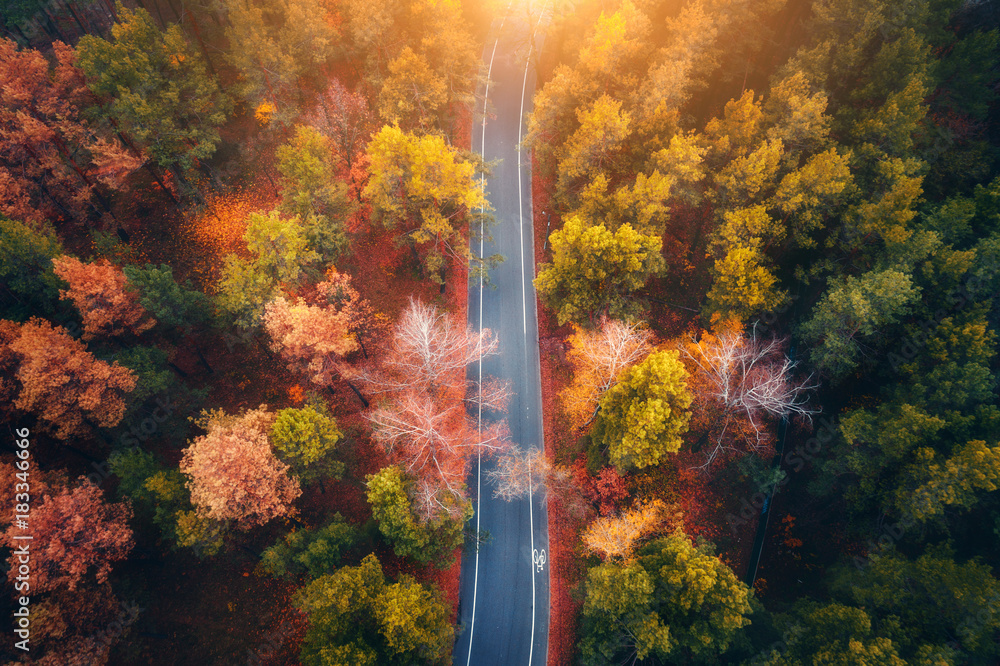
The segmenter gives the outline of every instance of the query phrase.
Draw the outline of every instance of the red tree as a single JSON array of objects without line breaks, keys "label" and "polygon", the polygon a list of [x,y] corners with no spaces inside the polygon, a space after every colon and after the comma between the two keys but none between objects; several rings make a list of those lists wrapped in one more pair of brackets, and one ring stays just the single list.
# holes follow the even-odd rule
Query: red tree
[{"label": "red tree", "polygon": [[[355,164],[363,153],[374,128],[371,115],[364,97],[356,93],[352,93],[336,79],[332,79],[326,91],[317,98],[315,106],[306,118],[306,123],[331,138],[337,149],[338,156],[344,163],[348,172],[353,173]],[[359,193],[364,184],[354,182],[351,189]]]},{"label": "red tree", "polygon": [[267,435],[276,416],[263,405],[240,416],[227,416],[219,412],[208,414],[203,424],[208,431],[206,435],[199,437],[185,450],[179,469],[188,476],[192,503],[210,518],[219,521],[235,520],[242,529],[264,524],[275,517],[288,514],[292,503],[301,493],[298,479],[288,476],[288,466],[275,457]]},{"label": "red tree", "polygon": [[[97,486],[85,482],[74,489],[66,488],[54,495],[45,495],[41,502],[32,508],[28,528],[22,529],[13,523],[1,538],[4,545],[15,550],[26,542],[14,537],[29,534],[34,538],[30,541],[31,563],[31,591],[35,593],[44,592],[63,586],[73,591],[89,571],[93,571],[97,582],[105,582],[112,568],[111,563],[125,559],[133,546],[132,532],[128,525],[132,509],[126,504],[106,504],[102,492]],[[10,579],[14,580],[18,574],[16,554],[11,559]]]},{"label": "red tree", "polygon": [[52,70],[41,52],[30,49],[19,51],[15,42],[0,38],[0,193],[0,211],[14,218],[39,222],[43,220],[85,220],[90,212],[98,181],[113,187],[120,187],[123,177],[141,165],[140,160],[129,153],[110,135],[102,136],[83,119],[83,111],[93,104],[93,98],[86,86],[82,72],[76,67],[76,56],[73,49],[60,42],[53,43],[57,65]]},{"label": "red tree", "polygon": [[354,335],[364,354],[365,358],[369,358],[369,352],[380,347],[391,327],[391,322],[387,316],[375,310],[367,300],[362,298],[352,285],[350,276],[344,273],[340,273],[331,267],[326,274],[326,280],[317,284],[315,288],[317,304],[327,307],[333,307],[336,311],[345,313],[347,319],[349,332]]},{"label": "red tree", "polygon": [[6,381],[1,389],[15,393],[14,405],[19,409],[35,413],[41,426],[53,431],[58,438],[66,438],[87,432],[86,424],[112,428],[120,422],[126,411],[126,394],[135,387],[136,379],[130,370],[115,363],[110,364],[94,358],[82,343],[75,340],[62,328],[55,328],[47,321],[35,318],[18,327],[6,322],[0,331],[0,357],[17,366],[12,375],[18,385],[11,390],[12,382]]},{"label": "red tree", "polygon": [[61,297],[72,301],[80,313],[84,324],[84,339],[91,339],[98,336],[114,336],[128,331],[139,334],[153,327],[156,322],[140,304],[138,294],[127,288],[127,279],[122,270],[105,260],[87,264],[65,254],[52,260],[55,274],[69,284],[69,289],[59,291]]}]

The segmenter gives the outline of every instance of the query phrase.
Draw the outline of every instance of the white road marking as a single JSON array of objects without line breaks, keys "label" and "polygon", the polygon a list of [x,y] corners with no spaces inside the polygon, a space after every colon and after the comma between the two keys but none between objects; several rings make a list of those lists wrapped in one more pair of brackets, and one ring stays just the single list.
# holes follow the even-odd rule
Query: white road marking
[{"label": "white road marking", "polygon": [[[475,514],[476,518],[476,550],[474,570],[474,583],[472,613],[470,624],[469,644],[467,656],[467,666],[471,663],[472,643],[474,635],[478,584],[478,572],[480,537],[480,510],[481,484],[481,450],[477,454],[477,486]],[[497,37],[491,55],[484,94],[484,107],[482,125],[481,154],[485,160],[485,135],[489,86],[491,73],[500,34],[506,18],[506,13],[498,29]],[[483,295],[484,281],[481,273],[479,289],[479,331],[483,329]],[[482,217],[485,213],[485,204],[481,206],[480,259],[484,254],[484,222]],[[482,404],[478,408],[477,426],[480,436],[482,428]],[[482,358],[478,362],[478,382],[482,386]],[[481,178],[481,187],[485,194],[485,174]]]},{"label": "white road marking", "polygon": [[[527,348],[526,290],[523,229],[523,193],[521,163],[521,149],[523,125],[523,112],[527,78],[533,44],[533,40],[529,45],[524,74],[520,107],[517,150],[518,154],[518,193],[519,207],[518,214],[522,287],[522,317],[525,348]],[[474,568],[473,608],[470,623],[469,644],[467,658],[467,666],[471,664],[472,644],[474,635],[478,582],[480,522],[481,478],[481,451],[477,456],[476,534],[477,546]],[[485,160],[485,136],[489,86],[491,73],[499,38],[513,2],[509,3],[500,25],[491,55],[484,95],[484,105],[482,125],[481,154]],[[532,551],[532,565],[539,571],[543,570],[546,557],[544,549],[539,553],[534,547],[533,530],[533,491],[529,471],[529,532]],[[528,666],[532,664],[535,631],[536,601],[535,571],[533,569],[531,578],[532,586],[532,619]],[[481,274],[479,289],[479,331],[483,326],[483,304],[484,280]],[[480,257],[484,257],[484,224],[481,218],[480,241]],[[480,433],[482,425],[482,405],[478,409],[478,426]],[[478,360],[478,378],[481,385],[482,378],[482,359]],[[485,175],[481,175],[481,186],[485,192]],[[536,29],[544,11],[544,5],[536,24]],[[531,32],[529,38],[533,38],[535,32]],[[481,214],[485,213],[484,205],[481,209]]]},{"label": "white road marking", "polygon": [[[517,148],[518,156],[518,195],[519,207],[518,211],[519,225],[522,295],[522,315],[525,351],[528,346],[526,327],[526,287],[524,257],[523,223],[522,216],[523,209],[522,200],[522,168],[521,157],[524,101],[528,71],[533,43],[530,43],[523,77],[521,101],[519,115],[518,140]],[[535,628],[536,608],[536,595],[535,574],[532,570],[531,579],[532,603],[532,616],[528,666],[532,664]],[[529,464],[529,492],[528,496],[529,512],[529,531],[532,553],[535,553],[533,533],[533,492],[531,478],[530,461]]]},{"label": "white road marking", "polygon": [[533,549],[532,560],[537,568],[537,572],[541,572],[544,571],[544,565],[546,561],[546,557],[545,548],[540,551]]},{"label": "white road marking", "polygon": [[523,331],[525,342],[525,349],[527,349],[526,314],[526,288],[524,254],[523,221],[522,217],[523,209],[522,196],[523,192],[522,179],[522,163],[521,158],[523,119],[523,111],[527,76],[530,63],[531,49],[533,45],[529,44],[529,48],[522,86],[522,91],[519,116],[518,139],[517,149],[518,159],[517,169],[518,173],[518,200],[519,204],[518,215],[518,227],[519,231],[522,292],[522,311]]}]

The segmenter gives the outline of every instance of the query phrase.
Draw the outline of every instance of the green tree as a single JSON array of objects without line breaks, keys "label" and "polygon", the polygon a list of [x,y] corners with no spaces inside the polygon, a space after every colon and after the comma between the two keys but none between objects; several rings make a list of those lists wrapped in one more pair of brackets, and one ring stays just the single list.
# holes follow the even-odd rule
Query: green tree
[{"label": "green tree", "polygon": [[334,56],[339,36],[335,21],[325,4],[301,0],[285,0],[281,3],[270,0],[222,0],[228,19],[226,34],[229,45],[227,58],[241,74],[237,88],[253,109],[267,101],[274,106],[279,120],[284,121],[294,116],[296,98],[300,95],[300,82],[319,81],[319,69]]},{"label": "green tree", "polygon": [[[809,601],[802,601],[795,605],[790,614],[778,617],[778,625],[784,632],[785,639],[778,649],[773,648],[750,663],[756,666],[811,666],[815,664],[838,664],[862,666],[905,666],[909,663],[900,657],[896,647],[890,638],[878,635],[873,628],[871,618],[864,610],[833,602],[825,604]],[[952,664],[950,661],[921,662],[921,664]]]},{"label": "green tree", "polygon": [[293,578],[305,575],[312,579],[333,572],[345,553],[354,545],[358,538],[357,531],[337,512],[331,521],[323,527],[299,529],[289,533],[263,552],[261,558],[261,565],[265,571],[275,578]]},{"label": "green tree", "polygon": [[[135,446],[114,451],[108,458],[109,471],[119,478],[118,497],[128,498],[136,509],[138,515],[145,520],[150,520],[159,528],[162,538],[172,543],[175,548],[181,546],[185,533],[179,530],[179,520],[184,512],[193,512],[183,475],[176,469],[166,469],[151,452]],[[221,547],[221,537],[215,543]]]},{"label": "green tree", "polygon": [[877,407],[852,409],[843,416],[831,458],[823,464],[827,490],[835,477],[850,509],[864,522],[876,510],[917,522],[932,520],[944,526],[945,511],[954,517],[958,509],[968,509],[981,502],[996,484],[997,464],[995,447],[985,444],[995,440],[1000,414],[993,395],[996,381],[989,369],[995,354],[995,336],[983,318],[983,305],[978,305],[963,314],[945,318],[932,327],[915,323],[905,328],[906,334],[886,358],[895,380],[881,391],[883,400]]},{"label": "green tree", "polygon": [[62,254],[63,250],[58,238],[52,233],[35,230],[20,222],[12,220],[0,215],[0,317],[21,322],[34,315],[48,315],[54,313],[59,299],[59,290],[64,284],[53,272],[52,259]]},{"label": "green tree", "polygon": [[1000,655],[1000,647],[993,638],[1000,627],[1000,616],[995,612],[1000,600],[1000,582],[992,574],[990,567],[975,559],[959,563],[952,548],[946,544],[931,547],[912,561],[893,549],[870,552],[861,569],[845,566],[833,573],[830,589],[836,599],[865,609],[883,634],[891,638],[904,658],[911,663],[912,656],[941,649],[947,644],[961,652],[970,663],[988,663]]},{"label": "green tree", "polygon": [[475,235],[484,212],[491,209],[481,182],[475,178],[478,165],[447,144],[442,137],[434,135],[421,136],[405,132],[395,125],[383,127],[369,144],[367,151],[370,162],[370,178],[363,194],[371,203],[375,217],[388,227],[401,227],[400,237],[414,247],[424,247],[423,263],[432,279],[442,284],[446,260],[450,258],[464,263],[471,261],[481,269],[485,267],[484,259],[472,255],[463,231],[464,222],[468,222],[470,231]]},{"label": "green tree", "polygon": [[812,345],[813,362],[823,371],[835,379],[841,379],[858,366],[861,354],[858,337],[870,338],[886,325],[894,323],[906,312],[908,307],[918,296],[919,290],[913,286],[910,276],[897,270],[889,270],[867,272],[859,278],[850,276],[835,281],[814,309],[813,316],[801,326],[803,340]]},{"label": "green tree", "polygon": [[278,412],[270,431],[270,440],[280,459],[291,467],[294,474],[298,476],[303,483],[308,483],[319,478],[328,477],[339,479],[344,471],[344,464],[332,459],[331,455],[337,443],[344,437],[335,419],[327,413],[325,409],[319,409],[311,404],[301,409],[289,408]]},{"label": "green tree", "polygon": [[466,501],[459,518],[453,517],[450,512],[441,512],[431,520],[422,520],[414,514],[411,494],[415,488],[413,481],[397,466],[384,467],[379,473],[367,477],[367,498],[372,508],[373,518],[378,522],[380,532],[393,546],[395,553],[401,557],[410,557],[422,563],[435,562],[439,568],[451,567],[454,550],[462,545],[464,524],[472,515],[472,504]]},{"label": "green tree", "polygon": [[126,416],[126,421],[135,414],[131,413],[150,398],[170,392],[181,393],[180,382],[176,373],[172,372],[167,364],[168,357],[166,352],[154,346],[134,345],[124,348],[113,356],[113,360],[123,366],[130,369],[136,378],[136,384],[129,396],[132,408]]},{"label": "green tree", "polygon": [[690,414],[688,410],[693,398],[686,386],[687,372],[676,350],[663,350],[651,354],[643,361],[624,370],[613,387],[602,397],[592,436],[608,449],[611,462],[621,470],[632,468],[642,468],[660,463],[667,453],[676,453],[682,444],[681,436],[687,431]]},{"label": "green tree", "polygon": [[172,268],[162,263],[159,267],[148,263],[145,267],[130,265],[123,268],[129,287],[139,293],[139,303],[161,325],[178,330],[187,330],[207,324],[212,316],[211,301],[205,294],[195,289],[188,283],[182,286],[174,280]]},{"label": "green tree", "polygon": [[306,666],[404,666],[440,663],[455,639],[439,590],[434,587],[422,585],[403,574],[395,584],[387,582],[375,554],[368,554],[357,567],[344,567],[316,579],[297,593],[294,602],[297,608],[308,614],[310,625],[302,644],[301,661]]},{"label": "green tree", "polygon": [[663,270],[664,262],[660,252],[662,241],[659,237],[640,233],[626,223],[613,232],[601,224],[591,226],[581,217],[574,215],[566,219],[562,228],[553,232],[550,237],[553,255],[552,263],[542,264],[534,283],[544,304],[555,311],[560,325],[570,321],[582,323],[603,314],[613,318],[623,318],[639,309],[639,303],[632,299],[631,293],[643,287],[650,278]]},{"label": "green tree", "polygon": [[348,248],[349,241],[346,234],[344,219],[352,213],[346,184],[336,178],[337,165],[330,139],[311,126],[297,125],[292,140],[277,149],[278,170],[282,178],[282,195],[281,211],[290,216],[302,219],[309,246],[318,253],[325,263],[330,263]]},{"label": "green tree", "polygon": [[220,141],[218,126],[225,122],[231,103],[208,74],[199,53],[190,47],[178,25],[172,25],[162,33],[144,9],[131,10],[119,4],[117,11],[118,21],[112,28],[110,41],[91,35],[82,36],[77,48],[79,65],[87,77],[89,88],[105,102],[101,110],[127,135],[145,149],[160,167],[171,169],[182,183],[187,182],[185,173],[213,154]]},{"label": "green tree", "polygon": [[972,32],[955,42],[951,47],[935,64],[933,76],[939,83],[939,89],[943,94],[935,102],[945,108],[966,113],[976,120],[985,120],[990,105],[997,97],[994,87],[996,76],[994,69],[1000,55],[1000,32],[996,29]]},{"label": "green tree", "polygon": [[641,548],[635,561],[621,564],[606,562],[588,570],[583,610],[581,654],[585,664],[617,663],[631,659],[706,658],[724,653],[739,631],[749,624],[751,592],[715,554],[710,544],[693,545],[687,536],[680,532],[656,540]]},{"label": "green tree", "polygon": [[220,521],[212,518],[202,512],[195,510],[182,510],[175,515],[176,525],[177,545],[181,547],[190,548],[198,558],[202,559],[215,556],[221,551],[225,543],[225,538],[230,526],[229,522]]}]

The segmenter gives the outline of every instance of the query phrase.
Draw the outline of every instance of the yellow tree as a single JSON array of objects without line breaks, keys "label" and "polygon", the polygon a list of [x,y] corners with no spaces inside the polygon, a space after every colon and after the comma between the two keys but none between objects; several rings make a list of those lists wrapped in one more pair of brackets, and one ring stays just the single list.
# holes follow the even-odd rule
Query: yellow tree
[{"label": "yellow tree", "polygon": [[622,111],[622,103],[606,95],[601,95],[590,107],[576,111],[580,127],[569,137],[564,147],[565,156],[559,163],[558,187],[560,192],[565,193],[571,192],[578,184],[607,169],[612,165],[616,155],[630,134],[631,115],[626,111]]},{"label": "yellow tree", "polygon": [[774,195],[769,202],[770,206],[784,214],[793,242],[800,247],[808,248],[815,247],[816,243],[809,235],[823,228],[827,219],[833,215],[853,187],[853,178],[849,166],[851,155],[850,151],[840,154],[835,148],[808,157],[802,167],[785,175],[781,180]]},{"label": "yellow tree", "polygon": [[406,46],[400,54],[388,64],[389,75],[385,81],[379,96],[379,113],[384,121],[409,127],[419,126],[425,129],[435,125],[434,121],[447,100],[447,81],[430,67],[425,58]]},{"label": "yellow tree", "polygon": [[713,553],[711,544],[693,545],[686,535],[678,531],[672,535],[652,541],[641,548],[634,560],[622,563],[609,560],[588,570],[582,617],[580,650],[583,664],[631,663],[649,658],[662,663],[675,660],[688,663],[715,662],[731,643],[739,630],[749,624],[751,590]]},{"label": "yellow tree", "polygon": [[418,135],[402,131],[398,126],[384,126],[369,144],[370,178],[363,195],[370,201],[375,217],[388,227],[401,227],[400,237],[415,249],[420,247],[424,249],[423,263],[432,279],[439,283],[444,283],[444,271],[447,258],[463,263],[473,261],[481,271],[488,264],[483,258],[472,256],[462,228],[467,221],[473,234],[479,231],[479,222],[490,208],[481,182],[474,177],[479,166],[436,135]]},{"label": "yellow tree", "polygon": [[637,310],[637,304],[631,299],[631,293],[643,287],[649,279],[663,269],[664,263],[660,251],[663,242],[660,237],[639,233],[629,224],[623,224],[614,233],[601,224],[590,226],[581,216],[573,215],[566,219],[562,228],[552,233],[550,237],[553,250],[553,262],[541,265],[534,284],[546,306],[555,310],[559,323],[586,321],[601,313],[613,317],[621,317]]},{"label": "yellow tree", "polygon": [[682,444],[681,435],[687,431],[692,397],[687,387],[688,374],[676,351],[664,350],[653,353],[642,362],[624,371],[615,386],[606,392],[600,403],[600,411],[596,419],[593,436],[608,449],[611,462],[620,469],[641,468],[659,463],[669,453],[676,453]]},{"label": "yellow tree", "polygon": [[787,292],[777,289],[777,279],[767,265],[766,256],[755,246],[736,245],[714,264],[714,279],[712,287],[707,295],[706,309],[709,313],[746,320],[753,314],[773,310],[782,304],[787,297]]},{"label": "yellow tree", "polygon": [[944,513],[948,507],[970,508],[979,501],[981,494],[996,491],[1000,486],[1000,446],[987,446],[984,441],[974,440],[956,448],[950,457],[942,460],[931,448],[922,447],[916,451],[917,464],[905,473],[909,481],[896,491],[894,501],[899,512],[921,522]]},{"label": "yellow tree", "polygon": [[669,509],[661,500],[653,500],[635,508],[626,511],[617,516],[605,516],[595,519],[582,534],[582,540],[588,550],[599,555],[604,560],[631,560],[640,541],[659,530],[670,520]]}]

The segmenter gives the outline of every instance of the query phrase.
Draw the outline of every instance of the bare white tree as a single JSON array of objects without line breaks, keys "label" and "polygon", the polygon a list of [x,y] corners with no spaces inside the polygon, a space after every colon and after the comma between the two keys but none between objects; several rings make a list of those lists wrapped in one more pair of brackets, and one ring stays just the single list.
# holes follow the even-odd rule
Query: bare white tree
[{"label": "bare white tree", "polygon": [[513,394],[510,381],[490,377],[482,382],[471,380],[467,383],[466,402],[469,406],[478,407],[485,411],[504,413],[506,412]]},{"label": "bare white tree", "polygon": [[534,492],[544,492],[553,469],[543,451],[539,449],[525,451],[518,447],[511,447],[507,454],[499,458],[496,467],[487,472],[487,480],[495,486],[494,496],[508,501],[529,495]]},{"label": "bare white tree", "polygon": [[417,496],[414,504],[421,515],[428,518],[443,513],[460,513],[461,502],[453,501],[464,497],[469,458],[478,454],[491,454],[502,452],[510,445],[505,421],[495,422],[480,426],[465,415],[461,402],[443,408],[426,393],[408,392],[370,411],[365,417],[372,425],[375,439],[385,447],[392,461],[399,464],[417,479]]},{"label": "bare white tree", "polygon": [[602,318],[598,329],[594,331],[579,329],[570,337],[570,349],[568,355],[574,367],[573,381],[563,393],[564,406],[568,414],[580,425],[589,424],[596,416],[600,399],[616,382],[622,371],[647,356],[652,350],[652,333],[642,324]]},{"label": "bare white tree", "polygon": [[382,371],[368,371],[361,376],[376,392],[400,391],[421,388],[434,395],[443,387],[454,387],[459,380],[464,383],[464,371],[466,367],[487,356],[498,353],[498,342],[489,329],[478,331],[462,326],[450,315],[413,298],[396,326],[390,351],[385,358]]},{"label": "bare white tree", "polygon": [[540,492],[543,496],[552,495],[560,500],[565,511],[574,517],[581,518],[593,510],[568,468],[552,464],[542,449],[524,450],[516,446],[512,446],[500,456],[495,467],[486,473],[487,481],[494,486],[494,496],[508,501],[529,496]]},{"label": "bare white tree", "polygon": [[693,338],[679,349],[694,368],[691,386],[700,399],[695,403],[705,414],[704,423],[709,429],[710,444],[703,468],[707,468],[724,452],[739,451],[738,444],[744,444],[757,453],[765,450],[771,438],[767,418],[789,418],[797,416],[808,419],[819,411],[808,404],[808,394],[819,385],[812,382],[812,375],[798,381],[792,377],[796,364],[783,354],[784,341],[778,339],[760,340],[753,328],[748,336],[730,327],[716,335],[706,335],[699,339]]}]

